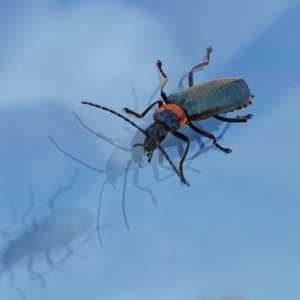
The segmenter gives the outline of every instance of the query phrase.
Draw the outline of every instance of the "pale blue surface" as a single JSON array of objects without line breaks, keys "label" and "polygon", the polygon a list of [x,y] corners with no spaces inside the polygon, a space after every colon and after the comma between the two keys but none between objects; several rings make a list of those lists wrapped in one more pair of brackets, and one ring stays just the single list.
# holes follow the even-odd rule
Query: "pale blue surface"
[{"label": "pale blue surface", "polygon": [[[0,247],[1,255],[29,230],[31,239],[13,251],[9,259],[3,256],[0,284],[0,299],[9,300],[22,299],[21,290],[26,299],[107,300],[129,299],[230,300],[300,299],[300,238],[299,135],[300,63],[299,52],[300,4],[297,0],[235,1],[104,1],[1,1],[0,18],[0,135],[1,139],[0,158],[0,227],[3,232]],[[203,128],[218,136],[223,134],[220,144],[233,150],[232,154],[226,155],[215,149],[209,140],[201,139],[188,129],[183,130],[193,141],[185,167],[185,175],[191,186],[182,186],[164,159],[156,152],[150,165],[144,156],[141,169],[138,164],[142,151],[130,152],[131,144],[143,141],[144,137],[128,124],[108,113],[95,108],[81,105],[81,101],[95,102],[121,112],[124,106],[142,112],[149,103],[158,99],[161,79],[155,67],[157,59],[161,60],[170,80],[165,89],[167,94],[177,91],[180,78],[204,57],[205,50],[210,44],[213,48],[210,65],[195,75],[194,83],[221,77],[243,77],[255,96],[253,106],[243,110],[243,114],[253,113],[255,117],[245,124],[228,125],[210,120],[202,123]],[[182,143],[168,138],[162,145],[176,164],[183,150]],[[103,252],[95,233],[91,234],[95,228],[99,194],[104,185],[101,214]],[[80,172],[74,184],[55,200],[55,212],[46,205],[59,186],[61,190],[69,184],[76,170]],[[63,150],[99,170],[92,171],[63,155],[48,139],[49,134]],[[75,117],[72,111],[91,129],[109,138],[124,149],[117,148],[85,130]],[[124,178],[126,182],[125,206],[130,232],[126,228],[122,213],[122,199]],[[38,275],[28,274],[29,256],[33,256],[32,269],[44,274],[45,290]],[[30,204],[29,186],[35,197],[35,204],[22,223],[22,219]],[[45,240],[35,233],[40,224],[50,224],[45,231]],[[151,122],[151,114],[143,120],[134,120],[145,129]],[[82,256],[73,254],[63,259],[67,252],[65,244]],[[15,225],[8,229],[13,219],[12,204],[17,214]],[[57,263],[54,269],[47,260],[47,249],[51,259]],[[91,215],[95,223],[87,229]],[[63,231],[54,238],[59,227]],[[43,245],[44,252],[36,255]],[[36,247],[28,246],[36,240]],[[157,180],[171,175],[164,181]],[[14,288],[10,275],[18,289]],[[129,166],[127,177],[124,170]]]}]

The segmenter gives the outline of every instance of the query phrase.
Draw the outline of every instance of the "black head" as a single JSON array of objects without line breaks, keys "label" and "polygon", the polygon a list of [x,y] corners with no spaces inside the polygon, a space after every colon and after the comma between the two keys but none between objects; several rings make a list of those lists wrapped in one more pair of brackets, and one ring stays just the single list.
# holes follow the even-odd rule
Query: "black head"
[{"label": "black head", "polygon": [[161,124],[156,122],[149,126],[145,131],[146,137],[143,144],[138,144],[133,146],[143,146],[145,151],[148,152],[149,162],[151,161],[152,156],[153,152],[160,144],[165,138],[167,134],[167,129]]}]

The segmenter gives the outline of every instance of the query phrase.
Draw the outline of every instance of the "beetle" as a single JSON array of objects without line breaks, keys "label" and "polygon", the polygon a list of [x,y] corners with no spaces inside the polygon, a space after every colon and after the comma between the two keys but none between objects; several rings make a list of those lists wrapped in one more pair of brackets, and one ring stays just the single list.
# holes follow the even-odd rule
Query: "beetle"
[{"label": "beetle", "polygon": [[145,152],[148,152],[149,163],[156,148],[162,149],[159,144],[164,140],[168,133],[172,133],[175,137],[184,141],[187,145],[179,163],[179,175],[183,183],[187,183],[183,173],[183,164],[188,152],[190,144],[189,138],[176,130],[187,124],[193,130],[199,134],[213,140],[213,144],[222,151],[226,153],[232,153],[231,149],[221,147],[213,134],[203,131],[191,123],[195,121],[201,121],[213,117],[221,121],[233,123],[237,123],[246,122],[254,116],[251,113],[244,116],[238,116],[235,118],[224,118],[218,114],[225,113],[244,108],[251,104],[254,98],[247,83],[241,78],[234,77],[217,79],[202,83],[194,86],[193,81],[194,71],[209,64],[212,47],[208,47],[206,51],[206,60],[195,66],[191,70],[188,74],[188,78],[189,88],[173,93],[168,96],[164,93],[164,88],[168,81],[168,77],[164,72],[162,68],[162,62],[158,59],[157,66],[159,71],[164,79],[161,86],[161,96],[163,100],[157,100],[145,109],[143,113],[139,114],[127,108],[123,108],[125,112],[139,118],[143,118],[154,106],[158,105],[158,110],[153,114],[154,123],[149,126],[145,131],[123,116],[107,108],[88,102],[82,102],[82,103],[106,110],[122,118],[143,132],[146,136],[143,144],[139,143],[132,146],[142,146]]}]

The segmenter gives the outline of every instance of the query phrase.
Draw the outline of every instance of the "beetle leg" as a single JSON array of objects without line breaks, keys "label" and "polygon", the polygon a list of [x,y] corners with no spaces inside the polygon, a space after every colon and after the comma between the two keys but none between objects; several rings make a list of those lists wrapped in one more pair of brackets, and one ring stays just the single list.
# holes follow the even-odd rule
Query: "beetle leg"
[{"label": "beetle leg", "polygon": [[247,119],[247,120],[252,118],[253,116],[253,114],[248,114],[244,116],[238,116],[235,118],[242,119]]},{"label": "beetle leg", "polygon": [[216,138],[215,137],[215,136],[200,129],[196,127],[191,123],[189,124],[188,124],[190,128],[201,135],[202,135],[213,140],[213,144],[218,148],[226,153],[231,153],[232,151],[232,150],[228,148],[224,148],[219,145]]},{"label": "beetle leg", "polygon": [[210,53],[212,52],[212,48],[210,45],[207,49],[206,58],[206,60],[192,68],[188,75],[188,79],[189,87],[192,87],[193,85],[193,72],[197,69],[207,65],[210,63]]},{"label": "beetle leg", "polygon": [[184,135],[181,133],[174,131],[176,132],[172,132],[172,136],[173,135],[179,139],[180,139],[187,143],[187,146],[180,160],[179,165],[179,171],[182,178],[184,179],[183,170],[183,163],[187,155],[188,149],[189,151],[190,142],[189,138]]},{"label": "beetle leg", "polygon": [[32,269],[32,263],[33,259],[32,255],[30,255],[28,261],[28,266],[27,264],[29,273],[32,277],[37,277],[40,281],[42,285],[43,288],[46,288],[46,284],[42,275],[38,273]]},{"label": "beetle leg", "polygon": [[243,116],[238,116],[235,118],[228,118],[222,117],[218,115],[212,116],[215,118],[221,121],[232,123],[237,123],[246,122],[254,115],[247,114],[249,115]]},{"label": "beetle leg", "polygon": [[168,82],[168,78],[166,74],[163,72],[162,67],[162,63],[159,59],[157,62],[157,66],[160,72],[164,79],[162,84],[161,87],[161,95],[163,99],[166,104],[168,103],[168,99],[166,95],[163,90],[163,89],[167,83]]},{"label": "beetle leg", "polygon": [[9,270],[9,276],[12,287],[20,294],[23,300],[26,300],[27,299],[24,293],[21,288],[18,287],[15,283],[14,279],[14,275],[12,271],[13,270]]},{"label": "beetle leg", "polygon": [[46,259],[49,265],[53,268],[58,271],[60,271],[64,273],[66,273],[68,272],[64,269],[58,267],[53,261],[51,257],[51,255],[49,251],[46,251]]},{"label": "beetle leg", "polygon": [[187,185],[188,187],[189,185],[189,184],[186,180],[182,172],[178,171],[172,162],[167,154],[162,147],[158,144],[157,146],[159,149],[163,154],[168,161],[171,166],[176,174],[180,177],[182,183]]},{"label": "beetle leg", "polygon": [[160,100],[159,100],[153,103],[141,114],[139,114],[127,108],[124,108],[124,111],[129,114],[133,115],[138,118],[142,118],[149,112],[151,108],[157,104],[160,108],[163,104],[164,103]]}]

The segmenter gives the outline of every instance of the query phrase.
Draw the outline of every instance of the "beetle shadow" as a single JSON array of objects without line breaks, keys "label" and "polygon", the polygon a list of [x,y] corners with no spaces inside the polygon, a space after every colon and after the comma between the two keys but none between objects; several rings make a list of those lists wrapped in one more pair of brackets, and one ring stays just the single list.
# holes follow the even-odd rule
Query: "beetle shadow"
[{"label": "beetle shadow", "polygon": [[[130,228],[126,214],[125,200],[126,198],[126,189],[129,171],[133,172],[133,184],[136,189],[148,194],[152,201],[153,206],[157,206],[157,200],[153,192],[147,187],[140,186],[138,182],[140,169],[151,166],[155,181],[163,181],[175,175],[174,171],[169,165],[165,166],[163,154],[158,150],[158,160],[153,159],[149,165],[146,156],[142,147],[134,147],[132,146],[143,141],[145,137],[139,130],[135,130],[125,121],[123,128],[127,134],[122,138],[111,139],[102,133],[96,132],[87,126],[74,111],[74,116],[85,130],[103,140],[114,147],[105,166],[105,170],[98,169],[63,150],[54,140],[50,135],[49,138],[57,149],[66,156],[87,168],[100,174],[105,174],[106,178],[103,182],[100,192],[97,216],[97,225],[100,217],[103,193],[106,185],[111,185],[116,189],[117,178],[124,176],[122,196],[122,210],[123,218],[128,231]],[[210,140],[204,142],[201,136],[186,126],[179,130],[191,140],[189,152],[190,154],[187,158],[184,165],[184,170],[192,171],[201,176],[200,170],[192,167],[193,160],[198,156],[207,152],[212,149],[219,151],[212,144]],[[164,149],[177,149],[179,159],[182,155],[187,144],[180,140],[169,134],[162,144]],[[196,125],[201,129],[213,133],[219,131],[222,122],[213,118],[211,118],[205,121],[205,127],[200,124]],[[157,75],[160,83],[154,90],[148,101],[148,106],[154,101],[154,97],[158,94],[162,83],[161,75],[157,69]],[[156,110],[153,108],[142,120],[142,127],[147,127],[153,122],[152,113]],[[137,111],[139,107],[139,101],[134,88],[132,86],[132,91],[135,105],[132,110]],[[229,128],[231,124],[227,123],[224,127],[222,131],[216,138],[220,140]],[[171,172],[163,178],[160,177],[158,165],[162,168]],[[186,71],[178,84],[179,89],[184,89],[183,81],[187,76]],[[98,230],[98,237],[101,247],[104,248],[100,233]],[[134,117],[129,115],[127,119],[134,119]]]},{"label": "beetle shadow", "polygon": [[[12,232],[12,228],[17,222],[17,216],[14,208],[12,209],[13,213],[13,220],[6,229],[1,231],[5,244],[2,248],[2,255],[0,266],[0,278],[5,273],[9,275],[10,282],[15,291],[17,291],[22,299],[26,299],[24,291],[16,285],[13,271],[17,268],[26,266],[30,277],[39,280],[43,288],[46,288],[45,275],[53,271],[67,272],[59,266],[72,256],[86,257],[78,252],[89,240],[95,230],[93,228],[93,218],[89,211],[85,209],[77,207],[66,207],[62,209],[56,209],[56,203],[58,198],[63,193],[72,189],[78,176],[77,170],[68,184],[58,188],[50,198],[47,203],[37,209],[29,216],[35,206],[36,201],[31,187],[29,189],[30,203],[22,216],[20,224],[23,229]],[[39,270],[34,270],[33,265],[39,263]],[[76,243],[80,244],[74,249]]]}]

